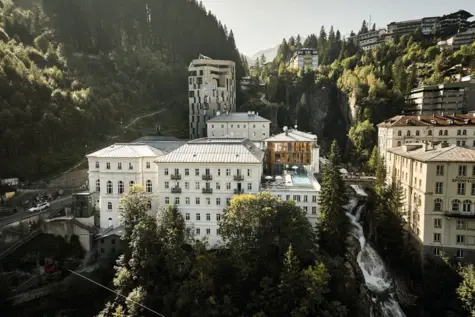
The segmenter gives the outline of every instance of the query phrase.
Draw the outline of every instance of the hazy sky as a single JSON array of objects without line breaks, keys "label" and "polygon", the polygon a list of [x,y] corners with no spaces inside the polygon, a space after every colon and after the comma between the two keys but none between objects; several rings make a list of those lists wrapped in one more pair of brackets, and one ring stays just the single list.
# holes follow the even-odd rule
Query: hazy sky
[{"label": "hazy sky", "polygon": [[241,53],[251,56],[258,51],[272,47],[280,43],[283,37],[287,38],[298,33],[305,36],[311,33],[318,33],[322,24],[328,31],[331,25],[345,36],[352,30],[358,31],[364,19],[368,21],[371,14],[371,21],[380,27],[385,27],[389,22],[419,18],[426,16],[437,16],[463,9],[475,14],[475,0],[336,0],[201,0],[207,9],[212,11],[223,24],[234,31],[237,46]]}]

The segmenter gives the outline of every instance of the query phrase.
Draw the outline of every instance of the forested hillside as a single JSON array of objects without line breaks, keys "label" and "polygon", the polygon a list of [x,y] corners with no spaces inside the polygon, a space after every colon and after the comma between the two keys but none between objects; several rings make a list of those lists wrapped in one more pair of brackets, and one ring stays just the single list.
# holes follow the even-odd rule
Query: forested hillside
[{"label": "forested hillside", "polygon": [[187,0],[110,0],[98,1],[76,0],[24,0],[18,1],[19,8],[8,1],[3,1],[0,10],[0,81],[2,97],[0,104],[0,178],[8,176],[34,178],[50,174],[72,165],[82,158],[86,152],[106,143],[109,136],[119,135],[121,123],[126,123],[132,118],[155,110],[173,108],[176,118],[174,125],[186,135],[187,131],[187,67],[190,61],[202,54],[218,59],[230,59],[237,62],[237,77],[241,76],[243,71],[233,34],[199,3]]},{"label": "forested hillside", "polygon": [[[322,26],[319,36],[312,34],[304,39],[298,36],[283,40],[276,58],[270,66],[261,66],[254,70],[254,75],[261,76],[268,82],[267,94],[270,101],[284,105],[278,113],[282,124],[294,124],[296,121],[301,129],[318,133],[325,148],[335,136],[343,146],[347,143],[346,133],[350,141],[347,150],[353,161],[366,162],[376,141],[376,130],[374,126],[389,117],[400,113],[405,102],[404,95],[412,88],[422,84],[433,84],[454,81],[446,71],[456,65],[462,74],[475,73],[475,45],[462,47],[459,51],[441,51],[435,45],[440,38],[423,36],[419,31],[402,36],[394,41],[380,45],[376,49],[365,52],[343,38],[338,30],[331,28],[328,34]],[[317,72],[295,72],[288,69],[286,64],[296,50],[305,47],[318,49],[320,66]],[[368,27],[364,21],[360,34],[368,31]]]}]

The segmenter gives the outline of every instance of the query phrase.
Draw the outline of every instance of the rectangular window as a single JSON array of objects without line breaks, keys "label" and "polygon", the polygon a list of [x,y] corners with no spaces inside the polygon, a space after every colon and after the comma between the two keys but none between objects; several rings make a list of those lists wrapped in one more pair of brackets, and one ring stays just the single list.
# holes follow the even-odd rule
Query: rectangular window
[{"label": "rectangular window", "polygon": [[164,171],[164,175],[167,176],[169,175],[169,171],[168,168],[165,168]]},{"label": "rectangular window", "polygon": [[180,203],[180,197],[175,197],[175,205],[179,205]]},{"label": "rectangular window", "polygon": [[167,180],[164,184],[165,189],[169,189],[169,183]]},{"label": "rectangular window", "polygon": [[462,250],[458,249],[456,254],[457,258],[464,258],[464,250]]},{"label": "rectangular window", "polygon": [[475,195],[475,183],[472,183],[471,186],[471,195]]},{"label": "rectangular window", "polygon": [[185,189],[188,190],[189,190],[189,182],[185,182]]},{"label": "rectangular window", "polygon": [[189,168],[186,168],[185,171],[185,176],[189,176]]},{"label": "rectangular window", "polygon": [[110,170],[110,164],[108,161],[106,164],[106,169],[109,170]]},{"label": "rectangular window", "polygon": [[229,205],[231,198],[226,198],[226,204]]},{"label": "rectangular window", "polygon": [[200,228],[196,228],[196,230],[195,231],[197,236],[201,235],[200,234]]},{"label": "rectangular window", "polygon": [[196,220],[199,221],[200,221],[201,217],[200,219],[200,213],[197,213],[196,216]]},{"label": "rectangular window", "polygon": [[305,206],[304,205],[303,210],[306,214],[308,212],[308,208],[309,207]]},{"label": "rectangular window", "polygon": [[211,205],[211,198],[209,197],[206,198],[207,204],[207,205]]},{"label": "rectangular window", "polygon": [[461,245],[465,245],[465,236],[463,235],[457,235],[456,238],[456,244]]},{"label": "rectangular window", "polygon": [[318,196],[314,195],[312,197],[312,202],[317,202],[317,197]]},{"label": "rectangular window", "polygon": [[247,176],[250,177],[251,175],[251,169],[247,169]]},{"label": "rectangular window", "polygon": [[436,194],[443,194],[443,182],[436,182],[435,191]]},{"label": "rectangular window", "polygon": [[317,208],[318,207],[314,206],[312,208],[312,215],[316,215],[317,213]]},{"label": "rectangular window", "polygon": [[186,197],[185,200],[185,204],[188,205],[190,204],[190,197]]},{"label": "rectangular window", "polygon": [[457,220],[456,228],[459,230],[464,230],[465,228],[465,221],[463,220]]},{"label": "rectangular window", "polygon": [[434,228],[441,228],[442,226],[442,220],[439,218],[434,218]]},{"label": "rectangular window", "polygon": [[211,215],[210,217],[210,213],[207,213],[206,216],[206,220],[209,221],[210,221]]},{"label": "rectangular window", "polygon": [[117,168],[118,170],[122,170],[122,163],[120,162],[118,162]]},{"label": "rectangular window", "polygon": [[129,170],[133,170],[133,167],[132,163],[129,163]]},{"label": "rectangular window", "polygon": [[458,183],[457,188],[457,194],[460,195],[465,195],[465,183]]},{"label": "rectangular window", "polygon": [[211,229],[207,228],[206,230],[206,234],[209,235],[211,234]]},{"label": "rectangular window", "polygon": [[308,202],[308,196],[306,195],[302,196],[304,197],[303,200],[304,202]]},{"label": "rectangular window", "polygon": [[195,189],[198,190],[200,189],[200,183],[199,182],[195,182]]},{"label": "rectangular window", "polygon": [[465,165],[460,165],[459,167],[459,171],[458,176],[466,176],[466,174],[467,166]]},{"label": "rectangular window", "polygon": [[290,197],[290,195],[286,195],[286,201],[290,200],[291,195]]},{"label": "rectangular window", "polygon": [[170,202],[169,197],[165,197],[165,203],[167,206]]},{"label": "rectangular window", "polygon": [[218,182],[216,182],[216,190],[220,190],[220,183]]},{"label": "rectangular window", "polygon": [[475,176],[475,166],[473,166],[472,169],[472,176]]},{"label": "rectangular window", "polygon": [[436,243],[440,243],[441,241],[441,234],[439,233],[434,233],[433,236],[433,242]]},{"label": "rectangular window", "polygon": [[220,176],[221,176],[220,169],[217,170],[217,175]]},{"label": "rectangular window", "polygon": [[247,188],[250,192],[252,189],[252,183],[248,183],[247,186]]},{"label": "rectangular window", "polygon": [[226,176],[230,176],[231,170],[230,169],[226,169]]},{"label": "rectangular window", "polygon": [[200,197],[196,197],[195,200],[196,205],[200,205]]},{"label": "rectangular window", "polygon": [[216,220],[219,221],[221,220],[221,214],[216,214]]},{"label": "rectangular window", "polygon": [[150,162],[146,162],[146,169],[150,169]]},{"label": "rectangular window", "polygon": [[219,236],[221,232],[219,228],[216,230],[216,234]]},{"label": "rectangular window", "polygon": [[435,247],[433,249],[433,255],[436,256],[440,256],[440,249],[441,248]]},{"label": "rectangular window", "polygon": [[185,220],[190,220],[190,215],[191,214],[187,213],[185,215]]},{"label": "rectangular window", "polygon": [[216,204],[217,206],[221,205],[221,200],[218,196],[218,198],[216,198]]},{"label": "rectangular window", "polygon": [[200,174],[199,173],[199,169],[195,169],[195,176],[199,176]]},{"label": "rectangular window", "polygon": [[226,188],[227,190],[231,190],[231,183],[226,183]]}]

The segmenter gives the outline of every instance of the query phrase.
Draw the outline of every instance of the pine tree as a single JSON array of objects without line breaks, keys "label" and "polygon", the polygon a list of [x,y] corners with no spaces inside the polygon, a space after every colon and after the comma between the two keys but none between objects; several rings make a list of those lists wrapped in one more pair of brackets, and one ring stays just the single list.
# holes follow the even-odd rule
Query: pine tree
[{"label": "pine tree", "polygon": [[347,201],[345,190],[345,186],[339,171],[341,162],[340,151],[336,141],[332,142],[329,158],[329,162],[325,167],[323,171],[323,176],[319,200],[320,210],[320,215],[317,227],[317,231],[319,239],[319,245],[324,251],[331,255],[338,255],[343,256],[346,251],[346,242],[348,231],[348,222],[344,208]]}]

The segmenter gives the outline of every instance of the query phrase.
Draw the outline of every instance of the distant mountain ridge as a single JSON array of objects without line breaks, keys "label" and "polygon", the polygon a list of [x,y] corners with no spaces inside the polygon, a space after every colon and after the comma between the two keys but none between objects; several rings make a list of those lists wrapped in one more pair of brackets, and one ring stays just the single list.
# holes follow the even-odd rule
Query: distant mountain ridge
[{"label": "distant mountain ridge", "polygon": [[265,56],[267,61],[269,62],[274,60],[274,59],[277,55],[278,49],[280,45],[280,44],[274,47],[259,51],[254,54],[255,55],[250,56],[246,56],[248,63],[251,67],[252,64],[253,66],[256,59],[261,57],[262,53]]}]

